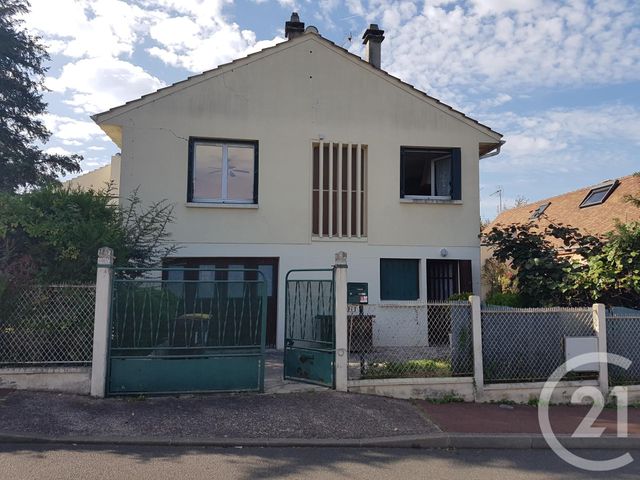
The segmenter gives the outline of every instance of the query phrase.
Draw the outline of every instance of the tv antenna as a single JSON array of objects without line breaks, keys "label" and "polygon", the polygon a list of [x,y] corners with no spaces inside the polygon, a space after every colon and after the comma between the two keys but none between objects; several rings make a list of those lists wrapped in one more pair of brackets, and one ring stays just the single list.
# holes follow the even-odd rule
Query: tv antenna
[{"label": "tv antenna", "polygon": [[502,202],[503,194],[503,190],[502,186],[498,186],[498,189],[493,193],[489,195],[492,196],[498,195],[499,199],[498,213],[501,213],[503,210],[503,200]]}]

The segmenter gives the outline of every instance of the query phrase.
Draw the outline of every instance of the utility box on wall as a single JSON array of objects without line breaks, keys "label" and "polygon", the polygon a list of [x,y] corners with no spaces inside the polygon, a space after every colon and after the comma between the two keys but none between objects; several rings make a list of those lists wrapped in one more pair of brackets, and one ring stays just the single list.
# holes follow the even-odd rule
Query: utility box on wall
[{"label": "utility box on wall", "polygon": [[347,304],[368,304],[368,283],[364,282],[348,282],[347,285]]}]

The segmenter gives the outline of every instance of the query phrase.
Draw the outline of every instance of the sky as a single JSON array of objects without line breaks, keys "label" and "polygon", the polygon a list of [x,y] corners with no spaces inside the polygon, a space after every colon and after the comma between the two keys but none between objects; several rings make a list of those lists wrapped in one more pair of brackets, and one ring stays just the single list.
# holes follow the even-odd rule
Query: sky
[{"label": "sky", "polygon": [[503,209],[522,197],[530,202],[640,171],[640,0],[428,0],[417,2],[398,0],[116,0],[31,0],[32,10],[25,18],[24,26],[41,37],[51,55],[46,81],[49,109],[43,120],[53,134],[46,150],[83,154],[82,168],[85,172],[106,164],[118,149],[91,120],[90,116],[157,89],[284,40],[284,23],[295,9],[305,24],[317,26],[321,35],[356,54],[363,55],[362,34],[370,23],[377,23],[385,32],[381,68],[502,133],[506,142],[499,156],[480,160],[481,217],[493,219],[500,208],[497,190],[502,190]]}]

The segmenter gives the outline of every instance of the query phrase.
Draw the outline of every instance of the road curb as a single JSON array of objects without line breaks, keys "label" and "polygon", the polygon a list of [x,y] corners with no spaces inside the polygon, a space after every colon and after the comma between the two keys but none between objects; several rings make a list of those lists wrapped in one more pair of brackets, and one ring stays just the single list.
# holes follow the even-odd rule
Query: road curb
[{"label": "road curb", "polygon": [[[222,448],[245,447],[267,447],[364,448],[409,448],[442,449],[549,449],[542,435],[522,434],[456,434],[438,433],[434,434],[356,439],[308,439],[286,438],[220,438],[216,439],[196,438],[150,437],[70,436],[53,436],[0,433],[0,444],[53,444],[76,445],[177,446],[190,447],[218,447]],[[613,436],[606,436],[594,438],[575,438],[564,435],[556,436],[567,449],[640,449],[640,436],[621,438]]]}]

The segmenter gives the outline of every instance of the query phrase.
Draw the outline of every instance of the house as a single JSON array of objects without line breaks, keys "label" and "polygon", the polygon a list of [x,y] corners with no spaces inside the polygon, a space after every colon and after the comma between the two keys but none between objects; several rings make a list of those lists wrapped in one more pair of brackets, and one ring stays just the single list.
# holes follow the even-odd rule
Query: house
[{"label": "house", "polygon": [[91,189],[98,190],[106,188],[110,186],[114,195],[118,195],[118,187],[120,172],[120,153],[112,156],[110,163],[104,166],[77,176],[64,182],[64,185],[72,188]]},{"label": "house", "polygon": [[479,198],[479,159],[499,152],[502,135],[381,70],[380,65],[384,32],[373,24],[364,34],[365,60],[335,45],[293,16],[286,24],[286,41],[172,85],[92,117],[122,151],[117,182],[123,197],[137,187],[144,203],[166,199],[175,204],[175,223],[171,226],[172,238],[183,247],[166,264],[200,268],[213,267],[230,277],[242,272],[223,272],[228,268],[258,268],[268,277],[268,343],[283,348],[284,302],[285,273],[295,268],[325,268],[331,265],[336,251],[348,252],[349,281],[367,283],[369,303],[442,300],[457,292],[480,291]]},{"label": "house", "polygon": [[[634,174],[622,178],[606,180],[601,183],[503,211],[488,225],[482,230],[485,235],[495,226],[532,223],[536,228],[542,230],[550,224],[561,224],[577,228],[584,234],[601,237],[614,229],[617,221],[624,223],[640,220],[640,209],[626,201],[627,196],[640,194],[640,175]],[[561,255],[573,255],[572,249],[567,248],[560,239],[549,237],[549,241],[556,246]],[[482,265],[492,255],[490,247],[482,246]],[[483,295],[486,290],[483,285]]]}]

